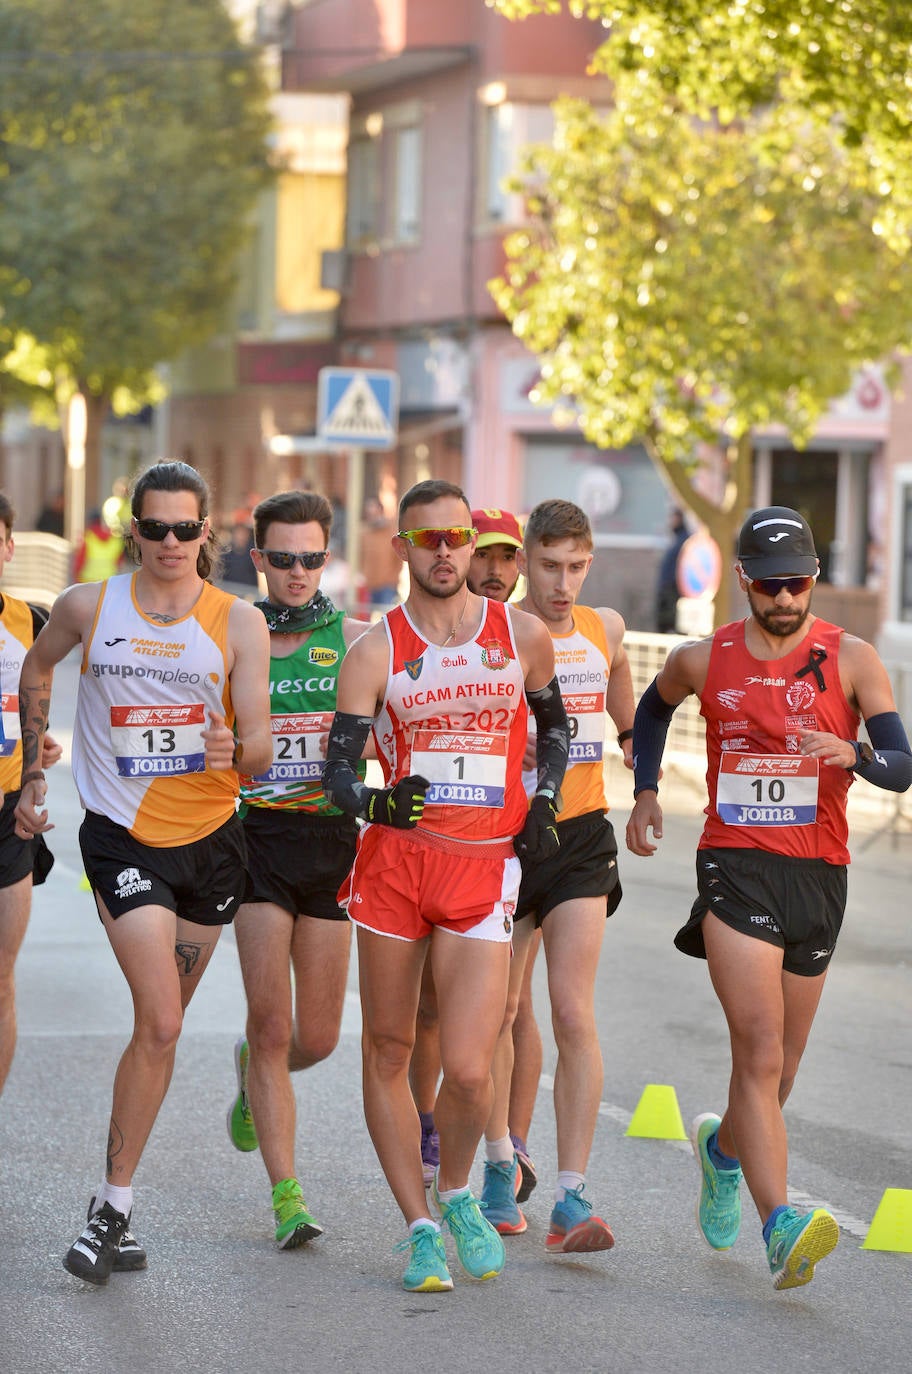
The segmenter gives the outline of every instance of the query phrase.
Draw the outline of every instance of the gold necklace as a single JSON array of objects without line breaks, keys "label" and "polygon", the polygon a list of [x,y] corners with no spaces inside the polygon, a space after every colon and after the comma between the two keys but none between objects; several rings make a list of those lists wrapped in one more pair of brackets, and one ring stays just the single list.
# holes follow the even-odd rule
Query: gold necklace
[{"label": "gold necklace", "polygon": [[453,628],[440,646],[442,648],[447,646],[455,637],[462,624],[467,608],[469,593],[467,589],[463,607],[459,618]]}]

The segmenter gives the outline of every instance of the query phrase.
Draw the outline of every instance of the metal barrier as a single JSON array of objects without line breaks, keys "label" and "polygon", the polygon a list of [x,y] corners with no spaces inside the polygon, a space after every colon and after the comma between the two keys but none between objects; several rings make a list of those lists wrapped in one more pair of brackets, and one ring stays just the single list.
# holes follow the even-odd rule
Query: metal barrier
[{"label": "metal barrier", "polygon": [[14,532],[14,557],[7,567],[0,588],[11,596],[19,598],[49,609],[58,595],[72,580],[72,546],[68,541],[55,535],[34,531]]}]

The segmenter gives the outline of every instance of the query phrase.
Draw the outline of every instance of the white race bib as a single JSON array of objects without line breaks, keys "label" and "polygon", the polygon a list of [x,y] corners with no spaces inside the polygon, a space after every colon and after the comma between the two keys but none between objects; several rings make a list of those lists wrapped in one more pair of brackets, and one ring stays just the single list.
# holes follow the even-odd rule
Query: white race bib
[{"label": "white race bib", "polygon": [[205,747],[201,732],[205,728],[206,712],[204,704],[200,702],[185,705],[111,706],[110,711],[110,732],[112,749],[119,775],[129,778],[146,778],[158,776],[181,775],[205,771]]},{"label": "white race bib", "polygon": [[420,729],[415,731],[412,742],[409,771],[427,778],[430,783],[425,802],[434,804],[503,807],[505,794],[507,738],[506,732],[469,733]]},{"label": "white race bib", "polygon": [[717,808],[720,819],[727,825],[756,827],[763,826],[781,827],[810,825],[816,821],[818,796],[819,772],[817,760],[796,754],[776,755],[752,755],[732,751],[722,753],[717,786]]}]

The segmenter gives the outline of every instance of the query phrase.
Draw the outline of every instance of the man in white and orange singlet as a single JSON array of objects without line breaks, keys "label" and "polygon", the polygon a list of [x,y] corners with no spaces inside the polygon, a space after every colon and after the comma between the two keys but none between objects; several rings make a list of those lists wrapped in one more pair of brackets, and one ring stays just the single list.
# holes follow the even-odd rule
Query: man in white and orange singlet
[{"label": "man in white and orange singlet", "polygon": [[578,605],[578,598],[592,563],[593,537],[589,519],[579,506],[561,499],[539,503],[526,522],[519,566],[526,579],[526,594],[518,604],[545,624],[553,644],[556,672],[570,724],[570,751],[557,821],[560,849],[544,862],[524,862],[515,927],[510,999],[495,1061],[495,1106],[485,1130],[486,1154],[483,1200],[487,1216],[502,1234],[520,1234],[527,1226],[516,1200],[518,1159],[514,1159],[507,1116],[513,1059],[510,1026],[527,957],[537,929],[541,928],[558,1059],[554,1079],[558,1171],[545,1249],[550,1253],[584,1253],[609,1249],[615,1244],[611,1230],[583,1194],[602,1090],[603,1070],[594,1003],[595,980],[607,917],[616,909],[621,897],[614,830],[608,818],[604,782],[605,715],[610,715],[628,763],[634,706],[630,668],[623,642],[625,623],[616,610]]},{"label": "man in white and orange singlet", "polygon": [[[732,1062],[728,1103],[722,1117],[704,1112],[691,1126],[691,1143],[701,1168],[700,1229],[708,1244],[719,1251],[732,1247],[740,1230],[742,1169],[760,1218],[775,1289],[803,1286],[838,1242],[838,1223],[824,1208],[801,1213],[788,1205],[786,1130],[782,1112],[805,1048],[844,914],[848,862],[846,801],[854,773],[877,786],[904,792],[912,780],[912,756],[886,671],[873,646],[812,615],[809,608],[819,567],[811,529],[797,510],[772,506],[749,515],[740,532],[736,570],[751,611],[746,619],[719,628],[710,638],[676,645],[638,705],[634,726],[635,804],[626,830],[629,850],[650,857],[662,835],[662,812],[657,797],[660,759],[673,710],[693,692],[706,722],[709,806],[697,856],[698,897],[674,944],[686,954],[704,958],[729,1027]],[[864,719],[871,743],[857,742],[859,719]]]},{"label": "man in white and orange singlet", "polygon": [[[46,611],[3,593],[0,597],[0,629],[3,638],[2,711],[0,718],[0,1089],[1,1093],[14,1056],[16,1042],[15,963],[28,926],[33,886],[43,883],[53,864],[53,857],[41,834],[27,840],[16,832],[15,815],[22,771],[18,692],[18,678],[26,653],[47,619]],[[14,509],[5,494],[0,492],[0,578],[14,553]],[[63,748],[45,733],[41,768],[47,768],[59,760]]]},{"label": "man in white and orange singlet", "polygon": [[[442,1080],[435,1107],[441,1158],[430,1190],[455,1243],[460,1264],[473,1278],[490,1279],[502,1270],[504,1247],[468,1188],[469,1171],[492,1102],[491,1061],[505,1006],[521,853],[548,854],[557,846],[554,804],[567,762],[568,728],[556,680],[551,639],[533,616],[471,593],[466,580],[475,540],[471,511],[461,488],[434,479],[416,485],[401,499],[396,549],[410,571],[409,597],[352,645],[342,665],[323,788],[334,805],[369,822],[361,832],[354,867],[340,898],[357,928],[363,1022],[363,1090],[367,1125],[389,1185],[409,1227],[409,1263],[402,1283],[410,1291],[447,1291],[453,1286],[439,1229],[428,1214],[420,1149],[420,1124],[407,1079],[422,971],[428,949],[439,1005]],[[539,726],[537,791],[529,808],[522,783],[528,708],[534,712]],[[388,787],[367,789],[355,770],[371,728]]]},{"label": "man in white and orange singlet", "polygon": [[134,1029],[115,1076],[105,1175],[90,1205],[88,1223],[63,1260],[70,1273],[96,1286],[106,1283],[112,1270],[144,1268],[146,1256],[129,1229],[133,1176],[168,1087],[183,1015],[215,948],[222,926],[232,920],[246,892],[245,832],[236,814],[239,768],[260,773],[272,759],[268,692],[269,634],[261,612],[209,584],[212,542],[206,485],[192,466],[164,461],[140,474],[132,495],[131,541],[140,566],[136,572],[70,587],[56,600],[48,622],[24,660],[20,683],[23,772],[16,831],[25,839],[51,829],[45,806],[46,782],[39,766],[55,665],[79,643],[83,653],[73,741],[73,775],[86,815],[79,832],[82,858],[105,932],[128,983],[134,1006]]}]

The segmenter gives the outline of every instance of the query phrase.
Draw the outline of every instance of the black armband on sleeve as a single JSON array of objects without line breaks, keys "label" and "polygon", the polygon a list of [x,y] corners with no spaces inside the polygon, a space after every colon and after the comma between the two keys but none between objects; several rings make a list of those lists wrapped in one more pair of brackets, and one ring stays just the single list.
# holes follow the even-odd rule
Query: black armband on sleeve
[{"label": "black armband on sleeve", "polygon": [[857,761],[853,771],[873,785],[895,792],[905,792],[912,784],[912,751],[898,712],[884,712],[870,718],[864,723],[875,754],[870,762]]},{"label": "black armband on sleeve", "polygon": [[536,722],[537,737],[536,742],[537,792],[550,793],[552,799],[557,797],[566,769],[569,756],[570,735],[568,722],[556,675],[544,688],[526,691],[526,697]]},{"label": "black armband on sleeve", "polygon": [[358,776],[357,767],[373,724],[373,718],[336,711],[330,728],[322,783],[324,793],[331,804],[350,815],[365,818],[371,791]]},{"label": "black armband on sleeve", "polygon": [[658,778],[669,725],[676,707],[665,702],[658,690],[655,678],[642,694],[636,710],[633,729],[634,797],[642,790],[658,791]]}]

